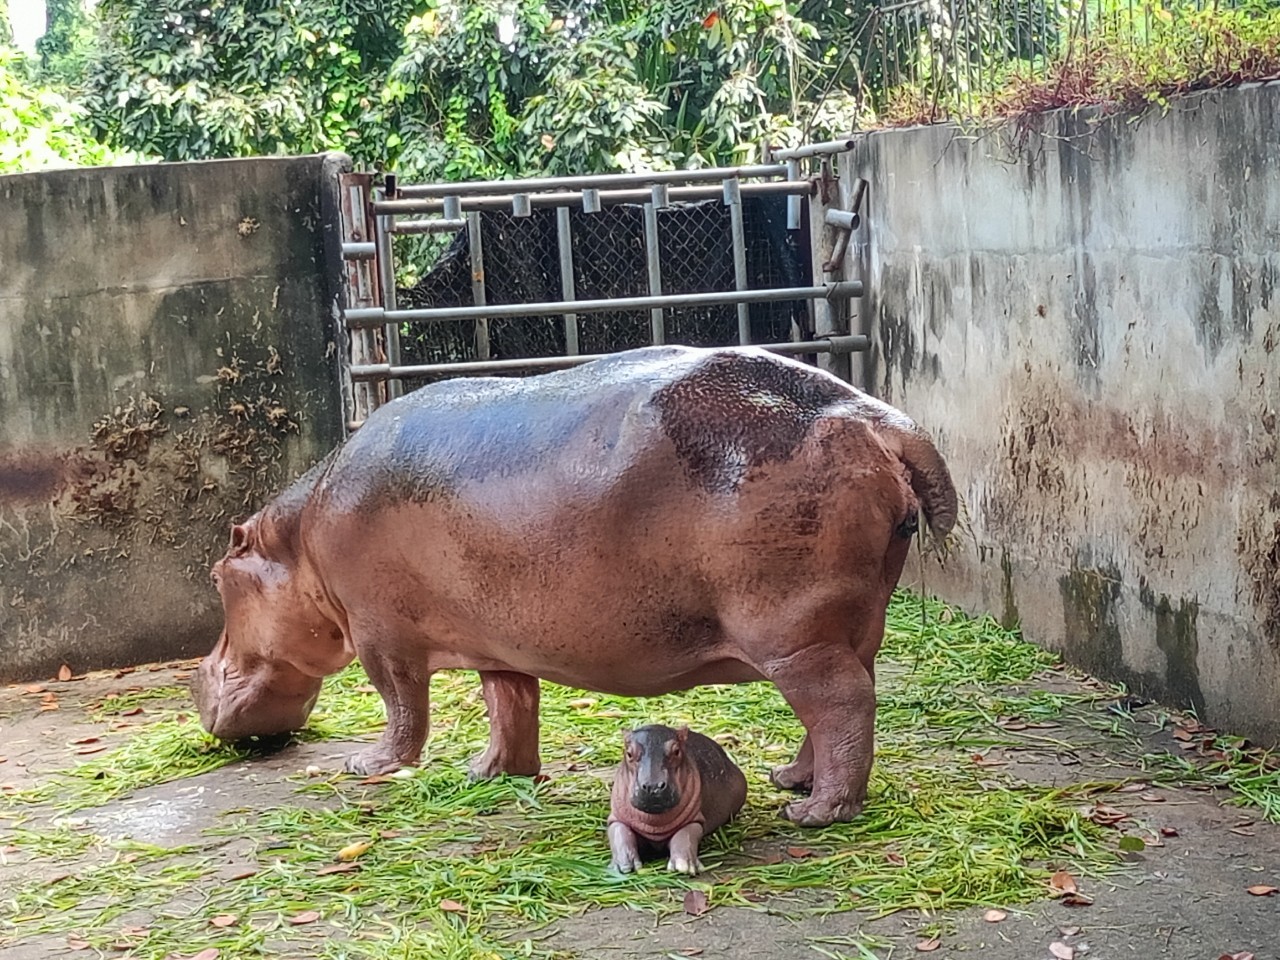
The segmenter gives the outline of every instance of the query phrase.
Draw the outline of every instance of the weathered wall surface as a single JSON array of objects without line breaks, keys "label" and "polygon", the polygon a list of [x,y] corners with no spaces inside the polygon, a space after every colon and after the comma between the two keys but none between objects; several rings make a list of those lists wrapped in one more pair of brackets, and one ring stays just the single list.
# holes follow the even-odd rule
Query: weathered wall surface
[{"label": "weathered wall surface", "polygon": [[324,167],[345,160],[335,156],[95,169],[0,177],[0,680],[49,675],[65,661],[76,670],[204,653],[217,637],[222,612],[206,571],[226,545],[228,525],[260,506],[270,492],[330,449],[342,434],[331,304],[336,292],[326,280]]},{"label": "weathered wall surface", "polygon": [[1280,487],[1276,451],[1280,374],[1280,86],[1272,85],[1192,96],[1135,123],[1085,113],[1049,115],[1022,144],[1005,135],[970,141],[948,127],[869,135],[845,168],[871,181],[869,223],[853,256],[869,286],[863,321],[875,345],[862,373],[869,388],[914,415],[940,440],[968,506],[974,538],[946,572],[928,570],[928,585],[954,601],[1020,623],[1028,638],[1062,651],[1073,662],[1171,704],[1193,707],[1215,724],[1270,741],[1280,740]]}]

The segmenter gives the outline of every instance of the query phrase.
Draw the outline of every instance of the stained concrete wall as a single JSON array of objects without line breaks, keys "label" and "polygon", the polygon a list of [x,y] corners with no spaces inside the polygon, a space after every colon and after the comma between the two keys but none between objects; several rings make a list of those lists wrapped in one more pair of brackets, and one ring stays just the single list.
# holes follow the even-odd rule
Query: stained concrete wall
[{"label": "stained concrete wall", "polygon": [[862,321],[875,346],[860,374],[867,387],[915,416],[939,439],[968,507],[973,537],[945,571],[927,570],[927,587],[974,610],[992,612],[1075,663],[1167,703],[1195,709],[1211,723],[1269,741],[1280,740],[1280,487],[1276,456],[1277,409],[1280,401],[1280,87],[1275,84],[1181,98],[1163,115],[1107,120],[1095,111],[1047,115],[1033,129],[969,138],[945,127],[869,134],[844,169],[870,180],[869,211],[850,266],[868,281]]},{"label": "stained concrete wall", "polygon": [[278,486],[329,450],[343,435],[333,304],[332,196],[325,188],[346,158],[337,155],[66,171],[0,177],[0,680],[52,675],[64,661],[76,670],[204,653],[216,639],[222,613],[207,570],[226,545],[229,524],[255,510]]}]

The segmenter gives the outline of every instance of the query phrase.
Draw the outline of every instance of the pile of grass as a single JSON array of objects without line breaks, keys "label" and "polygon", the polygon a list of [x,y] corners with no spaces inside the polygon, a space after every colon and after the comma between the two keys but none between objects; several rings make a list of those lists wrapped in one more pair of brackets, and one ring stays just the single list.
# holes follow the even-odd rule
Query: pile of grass
[{"label": "pile of grass", "polygon": [[[298,789],[325,802],[239,811],[211,833],[254,841],[258,873],[234,882],[217,881],[200,855],[134,847],[106,852],[107,860],[51,886],[17,891],[0,904],[0,938],[76,930],[89,945],[105,950],[119,940],[121,925],[138,910],[159,914],[133,955],[158,958],[214,947],[233,957],[278,949],[332,957],[508,957],[540,953],[526,931],[589,907],[621,906],[658,913],[677,909],[690,886],[706,889],[713,905],[753,906],[765,897],[798,913],[862,909],[875,916],[898,910],[1026,903],[1046,895],[1046,878],[1055,868],[1095,875],[1113,862],[1107,839],[1080,811],[1081,794],[1027,785],[973,761],[973,755],[1009,737],[995,722],[1001,718],[1049,719],[1088,696],[1020,691],[1055,660],[987,619],[968,619],[943,606],[900,594],[891,607],[881,665],[877,760],[866,810],[855,823],[803,831],[778,818],[788,798],[768,784],[768,769],[793,755],[803,730],[771,684],[708,688],[641,701],[543,685],[543,756],[554,776],[544,783],[508,778],[473,785],[465,780],[466,759],[483,747],[488,728],[474,674],[443,674],[434,679],[431,763],[406,778],[370,784],[351,777],[297,778]],[[650,721],[689,724],[723,740],[750,780],[749,803],[740,819],[703,845],[710,873],[691,881],[654,866],[626,879],[610,873],[603,827],[608,805],[608,776],[619,758],[621,729]],[[174,713],[139,729],[128,743],[11,802],[56,801],[63,809],[92,806],[148,784],[199,773],[244,756],[209,741],[187,713]],[[307,737],[337,738],[370,735],[384,723],[381,701],[355,667],[330,680]],[[369,843],[349,872],[320,872],[356,843]],[[288,922],[311,910],[320,917],[307,925]],[[235,917],[228,927],[210,926],[213,916]],[[202,900],[173,906],[196,889]]]}]

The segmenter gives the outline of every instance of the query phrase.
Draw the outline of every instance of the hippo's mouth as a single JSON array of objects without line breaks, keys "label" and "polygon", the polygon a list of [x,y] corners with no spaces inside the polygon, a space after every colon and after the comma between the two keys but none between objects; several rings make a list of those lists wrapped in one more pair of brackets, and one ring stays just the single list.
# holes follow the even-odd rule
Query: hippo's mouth
[{"label": "hippo's mouth", "polygon": [[679,795],[673,787],[662,790],[648,790],[638,789],[632,792],[631,803],[634,808],[646,814],[655,815],[665,813],[676,807],[679,802]]}]

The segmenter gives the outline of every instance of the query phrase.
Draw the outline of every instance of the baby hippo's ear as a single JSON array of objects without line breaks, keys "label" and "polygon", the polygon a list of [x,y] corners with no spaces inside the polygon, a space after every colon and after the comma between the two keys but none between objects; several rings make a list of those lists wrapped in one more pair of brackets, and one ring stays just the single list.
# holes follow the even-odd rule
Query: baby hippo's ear
[{"label": "baby hippo's ear", "polygon": [[687,724],[685,724],[678,728],[676,732],[677,741],[682,747],[686,744],[690,730]]}]

